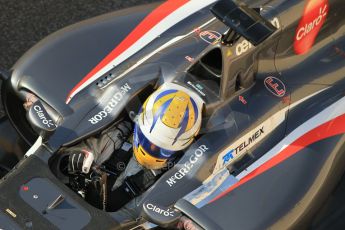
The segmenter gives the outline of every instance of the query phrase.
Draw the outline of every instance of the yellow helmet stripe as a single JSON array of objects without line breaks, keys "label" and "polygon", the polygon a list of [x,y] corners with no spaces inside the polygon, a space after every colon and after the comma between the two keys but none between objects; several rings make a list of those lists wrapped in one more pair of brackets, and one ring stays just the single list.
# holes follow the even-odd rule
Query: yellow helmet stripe
[{"label": "yellow helmet stripe", "polygon": [[189,116],[188,123],[186,129],[186,131],[188,131],[192,128],[193,128],[194,125],[196,121],[195,118],[195,112],[192,104],[189,100],[188,106],[189,112]]},{"label": "yellow helmet stripe", "polygon": [[158,111],[160,107],[161,108],[163,104],[167,102],[169,100],[173,98],[174,98],[175,94],[176,93],[172,93],[167,95],[166,95],[161,98],[154,103],[153,108],[153,112],[154,116]]},{"label": "yellow helmet stripe", "polygon": [[185,112],[188,105],[189,100],[189,96],[185,93],[181,91],[175,92],[175,96],[169,106],[165,112],[163,117],[162,118],[162,122],[169,127],[174,128],[179,128],[181,124],[184,117]]}]

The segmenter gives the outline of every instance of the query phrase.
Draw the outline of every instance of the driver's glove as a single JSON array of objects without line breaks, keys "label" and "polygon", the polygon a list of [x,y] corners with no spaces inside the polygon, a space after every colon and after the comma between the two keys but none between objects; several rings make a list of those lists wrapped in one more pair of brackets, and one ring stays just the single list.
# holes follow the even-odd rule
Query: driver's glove
[{"label": "driver's glove", "polygon": [[69,155],[68,172],[71,174],[81,173],[85,173],[85,174],[89,173],[91,167],[94,160],[94,154],[86,150],[81,150],[80,152],[76,152]]}]

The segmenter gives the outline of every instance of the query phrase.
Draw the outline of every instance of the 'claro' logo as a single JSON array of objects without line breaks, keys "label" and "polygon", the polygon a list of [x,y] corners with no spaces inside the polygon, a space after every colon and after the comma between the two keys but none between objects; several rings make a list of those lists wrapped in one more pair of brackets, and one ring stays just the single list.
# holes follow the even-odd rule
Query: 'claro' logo
[{"label": "'claro' logo", "polygon": [[150,203],[146,204],[146,206],[147,209],[152,211],[158,214],[162,215],[166,217],[174,217],[174,213],[175,213],[174,211],[169,209],[169,207],[167,210],[163,208],[162,208]]},{"label": "'claro' logo", "polygon": [[45,113],[41,107],[42,106],[36,105],[34,105],[33,109],[34,109],[37,115],[41,121],[43,125],[44,124],[47,128],[55,128],[56,126],[52,120],[51,119],[46,117]]},{"label": "'claro' logo", "polygon": [[312,47],[318,34],[324,23],[327,17],[329,9],[329,5],[328,0],[309,0],[305,7],[304,12],[297,29],[295,37],[294,46],[295,53],[300,55],[308,52]]}]

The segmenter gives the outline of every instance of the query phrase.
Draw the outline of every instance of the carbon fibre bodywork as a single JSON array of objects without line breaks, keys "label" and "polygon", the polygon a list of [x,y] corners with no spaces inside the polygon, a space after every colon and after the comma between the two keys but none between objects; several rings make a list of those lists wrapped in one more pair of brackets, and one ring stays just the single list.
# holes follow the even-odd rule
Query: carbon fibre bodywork
[{"label": "carbon fibre bodywork", "polygon": [[[146,221],[140,218],[144,203],[148,201],[166,206],[173,206],[181,199],[187,200],[219,227],[225,229],[299,228],[309,226],[312,219],[343,174],[345,159],[344,147],[345,119],[344,79],[345,33],[343,12],[345,7],[341,0],[248,0],[235,3],[243,9],[260,9],[257,17],[272,23],[276,30],[265,40],[254,46],[241,35],[230,43],[225,43],[223,38],[230,28],[214,17],[209,10],[218,2],[210,0],[203,2],[179,0],[175,2],[169,0],[154,10],[159,4],[154,4],[130,9],[95,18],[69,27],[50,36],[26,53],[12,69],[11,76],[3,85],[3,102],[7,116],[22,138],[32,146],[27,156],[0,182],[0,207],[3,212],[0,216],[0,227],[9,228],[68,229],[68,216],[73,219],[73,229],[89,228],[116,229],[134,227]],[[111,126],[126,114],[138,111],[143,101],[164,82],[174,82],[198,93],[205,102],[203,127],[196,141],[187,149],[174,167],[163,174],[153,186],[125,207],[131,210],[132,219],[121,212],[105,213],[89,205],[69,189],[51,173],[48,161],[62,147],[68,147]],[[51,131],[31,129],[32,122],[23,114],[16,113],[14,109],[27,99],[30,94],[37,96],[56,127]],[[63,194],[66,200],[61,210],[44,213],[43,203],[51,200],[57,194]],[[198,217],[177,205],[179,210],[197,223]],[[172,24],[167,18],[177,12],[179,17]],[[30,187],[30,195],[26,197],[26,186]],[[44,140],[32,143],[39,136]]]}]

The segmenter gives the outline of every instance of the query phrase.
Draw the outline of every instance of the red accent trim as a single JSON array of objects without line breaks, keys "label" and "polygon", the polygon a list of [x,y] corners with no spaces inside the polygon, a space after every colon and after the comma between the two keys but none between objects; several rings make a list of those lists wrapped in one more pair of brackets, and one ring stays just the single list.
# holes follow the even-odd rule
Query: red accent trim
[{"label": "red accent trim", "polygon": [[117,57],[124,52],[129,48],[157,24],[169,15],[182,6],[190,0],[169,0],[164,3],[158,7],[145,18],[126,38],[94,68],[72,89],[68,95],[67,100],[68,101],[71,95],[89,79],[93,76],[104,67]]},{"label": "red accent trim", "polygon": [[240,186],[279,164],[295,154],[301,150],[312,144],[324,139],[341,134],[345,133],[345,114],[337,117],[317,127],[300,137],[287,147],[271,159],[243,178],[238,182],[216,197],[209,202],[210,203],[219,199],[235,189]]}]

